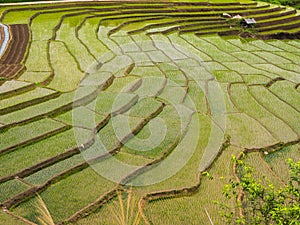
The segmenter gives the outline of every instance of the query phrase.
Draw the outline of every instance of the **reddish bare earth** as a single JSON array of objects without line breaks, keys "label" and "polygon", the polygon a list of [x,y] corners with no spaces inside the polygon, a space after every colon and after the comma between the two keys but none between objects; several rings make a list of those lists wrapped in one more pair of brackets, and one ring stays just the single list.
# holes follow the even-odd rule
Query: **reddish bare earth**
[{"label": "reddish bare earth", "polygon": [[4,34],[5,36],[4,32],[4,28],[0,26],[0,49],[4,41]]},{"label": "reddish bare earth", "polygon": [[9,78],[11,78],[17,75],[20,70],[24,67],[21,63],[24,56],[29,39],[29,30],[27,25],[23,24],[18,24],[14,25],[10,25],[9,27],[11,35],[11,39],[8,46],[6,51],[0,60],[0,77]]}]

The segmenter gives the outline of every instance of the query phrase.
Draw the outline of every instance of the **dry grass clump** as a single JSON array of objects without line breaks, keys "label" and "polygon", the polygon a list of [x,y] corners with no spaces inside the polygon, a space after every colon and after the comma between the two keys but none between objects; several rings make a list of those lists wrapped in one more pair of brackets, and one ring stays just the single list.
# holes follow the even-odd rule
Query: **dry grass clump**
[{"label": "dry grass clump", "polygon": [[141,216],[138,210],[138,203],[137,199],[133,197],[133,193],[131,188],[128,192],[127,197],[128,198],[124,199],[122,193],[118,191],[118,201],[115,201],[110,209],[112,212],[115,222],[116,222],[121,225],[136,225],[140,224]]},{"label": "dry grass clump", "polygon": [[36,208],[37,214],[36,218],[38,222],[38,224],[43,225],[55,225],[55,224],[51,215],[46,205],[38,193],[37,196],[37,200],[34,206]]}]

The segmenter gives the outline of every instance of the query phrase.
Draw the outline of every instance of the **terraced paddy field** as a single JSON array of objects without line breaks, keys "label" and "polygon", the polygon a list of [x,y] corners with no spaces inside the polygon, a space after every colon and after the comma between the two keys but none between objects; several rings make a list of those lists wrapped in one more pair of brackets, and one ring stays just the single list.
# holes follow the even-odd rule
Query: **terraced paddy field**
[{"label": "terraced paddy field", "polygon": [[[286,158],[299,160],[300,110],[300,39],[300,15],[295,9],[259,2],[230,1],[190,2],[85,2],[25,5],[1,5],[0,10],[0,204],[0,224],[41,224],[41,204],[46,206],[55,224],[118,224],[118,193],[125,195],[131,190],[136,201],[131,208],[141,214],[140,224],[225,224],[214,201],[230,203],[221,195],[223,187],[230,179],[238,179],[236,164],[231,160],[233,154],[238,157],[245,154],[245,161],[256,168],[258,178],[264,176],[280,187],[286,182],[287,174]],[[221,17],[224,12],[234,15],[255,18],[257,25],[251,29],[242,27],[235,21]]]}]

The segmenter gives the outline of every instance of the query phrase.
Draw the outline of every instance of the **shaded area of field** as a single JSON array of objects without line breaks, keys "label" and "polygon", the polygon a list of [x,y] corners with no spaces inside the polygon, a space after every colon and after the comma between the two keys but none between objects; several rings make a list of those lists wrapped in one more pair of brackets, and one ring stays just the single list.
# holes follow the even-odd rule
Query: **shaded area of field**
[{"label": "shaded area of field", "polygon": [[[239,27],[232,27],[221,15],[223,11],[253,17],[258,21],[257,31],[261,35],[272,35],[283,29],[298,34],[299,17],[294,10],[267,4],[229,2],[217,3],[198,2],[190,3],[177,2],[148,4],[141,2],[79,2],[77,3],[15,7],[7,7],[2,10],[1,21],[11,27],[12,40],[0,63],[0,74],[14,73],[9,78],[16,74],[14,65],[24,66],[25,70],[13,79],[0,83],[0,197],[1,207],[36,223],[36,193],[40,194],[56,223],[96,224],[99,220],[104,224],[114,224],[110,209],[119,188],[125,194],[127,185],[146,184],[150,178],[157,177],[169,169],[179,167],[181,159],[186,161],[175,175],[165,180],[143,187],[134,187],[134,192],[140,201],[140,211],[143,215],[143,223],[164,224],[199,224],[208,224],[210,216],[217,225],[223,223],[212,200],[222,201],[222,186],[236,175],[230,157],[246,151],[250,162],[274,180],[285,183],[279,159],[281,154],[299,159],[299,125],[299,68],[300,53],[299,40],[276,40],[240,39],[237,35],[224,38],[217,35],[242,34],[246,32]],[[220,145],[208,145],[216,137],[211,135],[214,131],[222,137]],[[221,113],[226,122],[226,129],[217,117],[223,100],[225,108]],[[114,164],[115,159],[134,166],[122,169]],[[95,171],[111,175],[110,180],[100,176]],[[202,171],[208,171],[214,178],[204,177]],[[167,169],[162,166],[165,161],[171,163]],[[224,97],[218,98],[215,90],[220,91]],[[99,148],[99,139],[103,146]],[[27,42],[29,47],[26,53]]]}]

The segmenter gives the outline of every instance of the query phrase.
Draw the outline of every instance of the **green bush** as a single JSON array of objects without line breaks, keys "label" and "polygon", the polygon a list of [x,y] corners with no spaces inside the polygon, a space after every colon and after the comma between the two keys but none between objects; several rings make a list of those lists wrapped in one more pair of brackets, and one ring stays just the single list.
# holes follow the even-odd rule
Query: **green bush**
[{"label": "green bush", "polygon": [[[300,224],[300,161],[295,162],[290,159],[287,162],[289,166],[289,179],[285,186],[279,188],[274,186],[273,184],[266,180],[262,181],[255,179],[253,175],[254,169],[240,160],[236,160],[239,170],[240,178],[240,182],[232,181],[224,187],[223,193],[226,198],[230,199],[234,198],[237,202],[233,208],[223,204],[218,203],[221,207],[222,211],[221,212],[229,224],[280,224],[285,225]],[[240,201],[239,194],[241,190],[243,193],[243,200]],[[242,215],[239,210],[239,209],[242,209]]]}]

